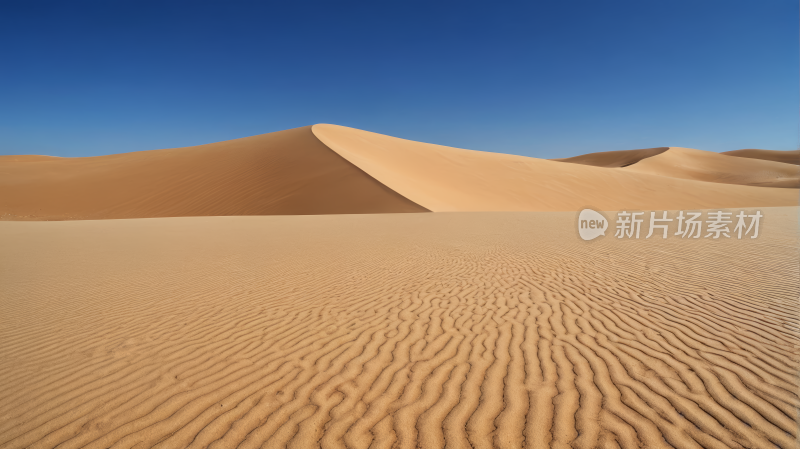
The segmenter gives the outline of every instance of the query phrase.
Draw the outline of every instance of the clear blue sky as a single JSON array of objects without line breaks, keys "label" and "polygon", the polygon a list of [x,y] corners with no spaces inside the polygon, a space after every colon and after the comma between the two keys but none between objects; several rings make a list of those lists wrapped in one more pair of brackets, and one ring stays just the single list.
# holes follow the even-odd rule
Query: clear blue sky
[{"label": "clear blue sky", "polygon": [[797,149],[800,138],[798,123],[798,2],[794,0],[730,0],[486,2],[241,2],[105,0],[97,2],[3,1],[0,11],[0,154],[36,154],[84,156],[202,144],[319,123],[333,123],[410,139],[465,148],[555,158],[590,152],[663,146],[682,146],[717,151],[745,148]]}]

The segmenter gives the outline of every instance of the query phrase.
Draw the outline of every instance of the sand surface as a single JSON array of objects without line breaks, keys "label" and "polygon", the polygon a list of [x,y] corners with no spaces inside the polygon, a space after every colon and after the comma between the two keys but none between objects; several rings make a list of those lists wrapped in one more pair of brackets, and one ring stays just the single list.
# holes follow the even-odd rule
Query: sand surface
[{"label": "sand surface", "polygon": [[743,149],[721,153],[726,155],[747,158],[767,160],[792,164],[800,165],[800,149],[791,151],[782,151],[758,149]]},{"label": "sand surface", "polygon": [[737,157],[733,157],[723,154],[686,148],[671,147],[665,152],[642,160],[621,170],[632,172],[711,182],[769,187],[800,188],[800,166],[767,160]]},{"label": "sand surface", "polygon": [[723,207],[776,206],[797,206],[798,190],[725,184],[636,172],[625,169],[599,167],[511,155],[467,150],[411,141],[341,126],[321,124],[312,126],[312,131],[322,142],[365,172],[408,199],[434,212],[451,211],[574,211],[589,206],[597,210],[648,209],[666,210]]},{"label": "sand surface", "polygon": [[633,150],[611,151],[585,154],[568,158],[552,159],[555,161],[567,162],[602,167],[625,167],[638,162],[646,158],[660,154],[669,149],[669,147],[658,147],[654,148]]},{"label": "sand surface", "polygon": [[796,448],[800,343],[797,208],[761,208],[764,217],[758,239],[661,239],[619,240],[610,235],[588,243],[577,239],[574,213],[531,212],[171,218],[124,220],[0,223],[0,448],[260,447],[589,448]]}]

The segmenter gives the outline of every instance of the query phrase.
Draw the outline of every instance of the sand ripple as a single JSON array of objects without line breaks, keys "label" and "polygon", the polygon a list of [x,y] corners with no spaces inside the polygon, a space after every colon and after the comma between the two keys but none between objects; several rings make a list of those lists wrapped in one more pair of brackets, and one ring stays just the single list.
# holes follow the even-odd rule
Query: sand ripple
[{"label": "sand ripple", "polygon": [[586,244],[574,236],[572,213],[478,213],[289,217],[221,217],[45,223],[0,223],[0,386],[0,447],[327,447],[466,447],[798,448],[799,283],[796,208],[766,209],[761,238],[738,241],[661,239],[627,242],[606,238]]}]

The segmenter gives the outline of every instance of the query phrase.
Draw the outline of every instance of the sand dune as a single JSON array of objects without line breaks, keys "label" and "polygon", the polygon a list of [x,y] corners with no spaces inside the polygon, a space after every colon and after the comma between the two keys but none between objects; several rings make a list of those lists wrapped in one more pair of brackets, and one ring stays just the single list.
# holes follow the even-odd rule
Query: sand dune
[{"label": "sand dune", "polygon": [[7,219],[84,219],[180,216],[420,212],[424,209],[392,191],[337,155],[324,145],[306,127],[196,147],[149,151],[84,158],[59,158],[39,156],[0,156],[0,217]]},{"label": "sand dune", "polygon": [[631,172],[719,183],[772,187],[800,188],[800,166],[765,160],[751,159],[733,157],[717,153],[684,148],[671,147],[668,151],[641,161],[633,165],[620,169]]},{"label": "sand dune", "polygon": [[795,190],[720,184],[614,169],[509,155],[466,150],[411,141],[345,127],[324,124],[312,126],[312,131],[326,145],[382,183],[415,203],[435,212],[452,211],[575,211],[590,205],[597,209],[609,210],[634,209],[686,209],[699,208],[797,205],[798,194]]},{"label": "sand dune", "polygon": [[558,161],[609,168],[616,167],[625,167],[638,162],[643,159],[657,155],[669,149],[669,147],[659,147],[655,148],[631,150],[614,151],[591,153],[568,158],[552,159],[554,161]]},{"label": "sand dune", "polygon": [[800,165],[800,150],[786,151],[781,151],[757,149],[744,149],[740,150],[736,150],[721,153],[727,155],[746,158],[757,159]]},{"label": "sand dune", "polygon": [[761,208],[765,218],[758,240],[667,239],[579,241],[574,230],[574,213],[480,213],[171,218],[130,220],[0,223],[0,447],[104,448],[108,447],[223,448],[399,447],[664,448],[797,448],[798,375],[800,344],[797,208]]},{"label": "sand dune", "polygon": [[[42,156],[0,156],[0,220],[51,220],[195,216],[329,214],[465,211],[572,211],[591,206],[597,209],[676,209],[797,205],[797,192],[784,189],[715,184],[701,181],[713,181],[757,186],[800,187],[796,170],[785,164],[715,155],[730,160],[723,168],[718,159],[692,158],[697,167],[673,168],[670,163],[658,164],[649,162],[671,160],[679,148],[649,157],[629,167],[618,169],[467,150],[416,142],[334,125],[313,126],[195,147],[139,152],[87,158],[58,158]],[[621,153],[639,155],[661,152],[662,148]],[[613,165],[624,159],[619,157],[605,161]]]}]

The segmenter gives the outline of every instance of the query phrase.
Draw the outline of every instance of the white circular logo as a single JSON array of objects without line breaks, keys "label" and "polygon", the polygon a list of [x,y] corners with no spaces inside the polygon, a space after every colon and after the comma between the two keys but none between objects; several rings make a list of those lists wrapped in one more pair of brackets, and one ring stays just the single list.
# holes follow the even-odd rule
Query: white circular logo
[{"label": "white circular logo", "polygon": [[591,240],[605,234],[605,231],[608,227],[608,222],[603,215],[591,209],[585,209],[580,212],[578,223],[580,237],[584,240]]}]

